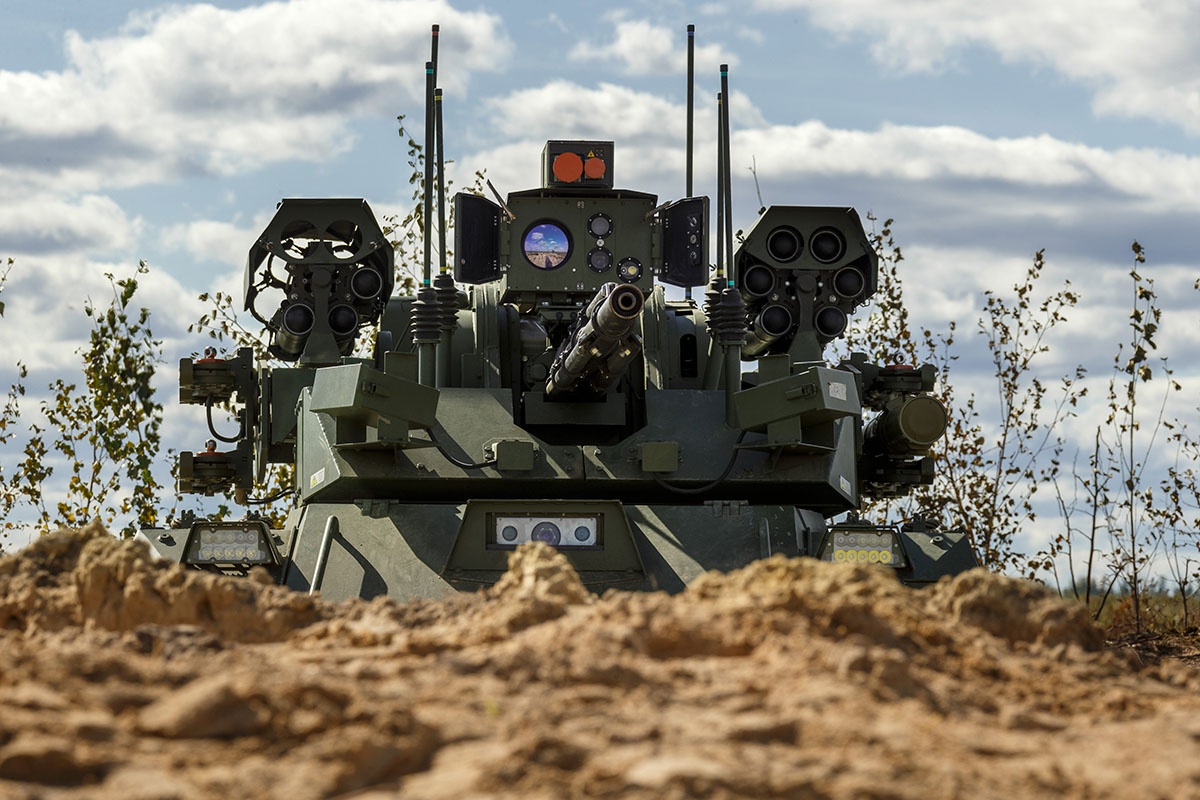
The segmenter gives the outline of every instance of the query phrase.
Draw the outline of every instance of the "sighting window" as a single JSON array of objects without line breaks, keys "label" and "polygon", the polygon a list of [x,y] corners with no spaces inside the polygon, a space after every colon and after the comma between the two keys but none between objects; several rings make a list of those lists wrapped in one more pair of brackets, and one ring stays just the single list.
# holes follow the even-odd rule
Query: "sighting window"
[{"label": "sighting window", "polygon": [[558,223],[544,221],[533,224],[524,234],[522,247],[525,258],[534,267],[544,270],[552,270],[561,266],[569,257],[572,249],[571,238],[565,229]]}]

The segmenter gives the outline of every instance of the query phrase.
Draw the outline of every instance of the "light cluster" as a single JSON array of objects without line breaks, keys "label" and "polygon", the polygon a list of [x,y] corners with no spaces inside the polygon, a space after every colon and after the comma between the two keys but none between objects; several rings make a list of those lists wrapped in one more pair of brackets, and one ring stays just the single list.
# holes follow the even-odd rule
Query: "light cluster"
[{"label": "light cluster", "polygon": [[243,522],[234,524],[210,523],[197,523],[193,525],[185,549],[186,563],[198,565],[203,564],[231,564],[268,565],[278,563],[273,548],[267,537],[264,525]]},{"label": "light cluster", "polygon": [[840,563],[854,563],[877,564],[892,566],[902,566],[905,561],[899,540],[894,531],[885,529],[881,530],[846,532],[832,532],[827,538],[821,556],[822,560]]}]

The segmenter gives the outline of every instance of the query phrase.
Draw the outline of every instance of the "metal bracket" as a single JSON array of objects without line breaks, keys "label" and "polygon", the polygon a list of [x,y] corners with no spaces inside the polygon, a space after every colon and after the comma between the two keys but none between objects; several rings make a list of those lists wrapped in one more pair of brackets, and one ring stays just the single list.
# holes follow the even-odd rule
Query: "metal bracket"
[{"label": "metal bracket", "polygon": [[748,502],[744,500],[713,500],[715,501],[705,501],[704,506],[710,508],[714,517],[729,516],[729,517],[740,516],[748,507]]}]

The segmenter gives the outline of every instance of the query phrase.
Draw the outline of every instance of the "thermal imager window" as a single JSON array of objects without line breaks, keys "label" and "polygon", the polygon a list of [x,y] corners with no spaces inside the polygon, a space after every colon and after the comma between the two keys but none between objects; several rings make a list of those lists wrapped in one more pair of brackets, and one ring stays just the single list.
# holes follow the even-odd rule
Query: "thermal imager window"
[{"label": "thermal imager window", "polygon": [[562,226],[554,222],[539,222],[532,225],[524,234],[522,247],[525,258],[533,266],[539,269],[550,270],[558,268],[569,258],[571,251],[571,238]]}]

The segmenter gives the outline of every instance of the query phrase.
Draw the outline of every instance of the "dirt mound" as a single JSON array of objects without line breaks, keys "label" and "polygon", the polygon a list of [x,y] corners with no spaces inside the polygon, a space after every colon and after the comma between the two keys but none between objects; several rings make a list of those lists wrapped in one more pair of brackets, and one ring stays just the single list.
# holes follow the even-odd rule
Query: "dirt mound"
[{"label": "dirt mound", "polygon": [[77,531],[63,530],[39,538],[18,556],[0,560],[0,629],[17,629],[27,634],[81,626],[94,626],[114,631],[127,631],[142,625],[197,625],[215,636],[234,642],[275,642],[322,617],[321,605],[313,599],[272,585],[269,576],[261,570],[248,581],[234,581],[195,571],[185,571],[154,559],[143,544],[133,541],[119,542],[96,523]]},{"label": "dirt mound", "polygon": [[220,578],[156,563],[143,548],[91,528],[47,536],[17,556],[0,558],[0,797],[315,797],[778,797],[1200,797],[1200,683],[1196,672],[1168,660],[1139,672],[1121,655],[1103,650],[1102,636],[1081,609],[1027,583],[973,571],[920,592],[904,588],[885,570],[774,557],[729,575],[707,574],[682,595],[588,593],[561,554],[542,544],[516,550],[504,579],[487,592],[401,606],[384,600],[329,605],[258,581]]}]

